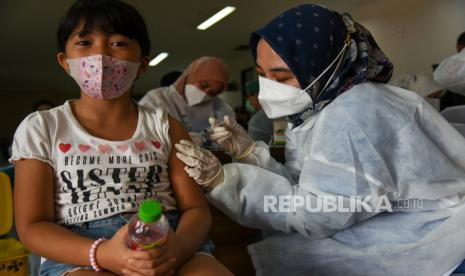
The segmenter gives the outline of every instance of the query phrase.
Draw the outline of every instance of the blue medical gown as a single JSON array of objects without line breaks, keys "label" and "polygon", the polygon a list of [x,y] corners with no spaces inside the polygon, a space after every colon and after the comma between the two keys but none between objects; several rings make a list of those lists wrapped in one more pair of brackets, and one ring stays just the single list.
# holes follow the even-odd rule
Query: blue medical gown
[{"label": "blue medical gown", "polygon": [[[241,224],[251,227],[273,232],[272,236],[247,247],[251,256],[258,275],[440,275],[452,269],[465,258],[465,139],[419,96],[412,92],[384,84],[364,83],[355,86],[296,128],[286,130],[289,141],[286,151],[286,157],[292,159],[283,166],[271,158],[265,144],[260,142],[252,155],[246,161],[255,165],[235,163],[224,165],[225,181],[208,194],[210,202]],[[400,200],[421,200],[421,207],[415,206],[393,208],[393,212],[308,212],[304,206],[296,208],[295,212],[264,212],[264,195],[298,195],[313,199],[319,196],[336,195],[346,199],[355,196],[378,198],[384,196],[394,203]]]}]

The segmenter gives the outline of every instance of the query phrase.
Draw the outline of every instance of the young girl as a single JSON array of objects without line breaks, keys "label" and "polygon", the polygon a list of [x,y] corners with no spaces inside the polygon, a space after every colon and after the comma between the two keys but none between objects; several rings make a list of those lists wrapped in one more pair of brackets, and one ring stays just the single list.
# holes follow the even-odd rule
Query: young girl
[{"label": "young girl", "polygon": [[[81,90],[80,98],[48,111],[35,112],[27,117],[18,128],[15,137],[11,162],[15,163],[15,211],[16,225],[20,238],[29,250],[47,259],[41,266],[41,275],[95,275],[99,269],[104,270],[100,275],[172,275],[175,271],[180,275],[229,275],[229,271],[211,256],[212,242],[206,241],[211,222],[208,206],[201,192],[183,170],[183,163],[177,159],[172,144],[189,137],[179,123],[160,110],[150,111],[138,106],[131,99],[132,82],[147,70],[150,42],[144,21],[135,9],[124,2],[112,0],[80,0],[71,7],[58,29],[59,63],[68,74],[75,79]],[[144,199],[156,199],[160,201],[173,229],[166,244],[160,248],[144,251],[132,251],[127,246],[127,221]]]}]

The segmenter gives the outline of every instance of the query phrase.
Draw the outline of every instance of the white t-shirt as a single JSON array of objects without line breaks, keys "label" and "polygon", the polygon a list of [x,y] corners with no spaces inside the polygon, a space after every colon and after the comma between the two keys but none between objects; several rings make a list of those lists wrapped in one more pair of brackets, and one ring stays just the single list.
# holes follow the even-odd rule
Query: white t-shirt
[{"label": "white t-shirt", "polygon": [[[167,113],[159,109],[148,110],[139,106],[137,128],[131,139],[123,141],[109,141],[92,136],[80,125],[74,116],[69,101],[63,105],[47,111],[35,112],[26,117],[16,131],[14,139],[12,156],[10,162],[21,159],[36,159],[47,163],[54,169],[55,179],[55,195],[56,223],[61,224],[73,224],[105,218],[118,213],[137,211],[139,205],[144,199],[153,198],[159,200],[167,211],[176,209],[176,202],[170,182],[168,171],[168,160],[172,145],[168,134],[169,122]],[[31,180],[31,186],[35,181]]]}]

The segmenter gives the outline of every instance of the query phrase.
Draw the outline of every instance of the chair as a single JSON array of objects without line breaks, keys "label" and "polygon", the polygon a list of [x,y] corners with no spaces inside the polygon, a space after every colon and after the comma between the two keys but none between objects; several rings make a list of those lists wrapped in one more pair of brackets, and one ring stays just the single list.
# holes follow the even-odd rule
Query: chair
[{"label": "chair", "polygon": [[0,167],[0,172],[4,172],[5,173],[9,176],[10,180],[10,181],[14,186],[14,166],[12,165],[7,165],[9,166]]},{"label": "chair", "polygon": [[452,126],[460,133],[465,137],[465,124],[451,123]]},{"label": "chair", "polygon": [[19,241],[14,238],[6,236],[10,231],[13,226],[13,205],[11,184],[9,176],[1,171],[0,174],[0,276],[15,275],[22,276],[28,275],[28,252]]},{"label": "chair", "polygon": [[441,113],[441,114],[452,126],[465,137],[465,105],[462,105],[458,106],[454,106],[444,109]]},{"label": "chair", "polygon": [[455,106],[449,107],[440,112],[442,116],[449,122],[452,123],[465,124],[465,105],[461,105],[459,106]]}]

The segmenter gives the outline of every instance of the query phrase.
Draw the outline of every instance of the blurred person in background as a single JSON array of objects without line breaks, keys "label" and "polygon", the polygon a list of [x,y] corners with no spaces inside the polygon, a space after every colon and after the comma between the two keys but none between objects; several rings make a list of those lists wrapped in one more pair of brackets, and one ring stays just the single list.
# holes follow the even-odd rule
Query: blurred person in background
[{"label": "blurred person in background", "polygon": [[232,108],[218,96],[227,89],[228,75],[228,71],[226,66],[220,58],[204,56],[193,61],[176,81],[172,85],[151,90],[140,100],[139,104],[150,109],[161,108],[165,110],[174,118],[180,121],[189,133],[194,143],[204,146],[210,146],[207,130],[210,126],[209,119],[211,117],[222,120],[223,116],[230,116],[235,118],[235,114]]},{"label": "blurred person in background", "polygon": [[460,105],[465,105],[465,56],[465,50],[463,50],[465,46],[465,32],[458,37],[456,45],[457,53],[443,60],[434,72],[434,80],[440,85],[448,90],[441,98],[441,110],[445,109],[448,107]]}]

